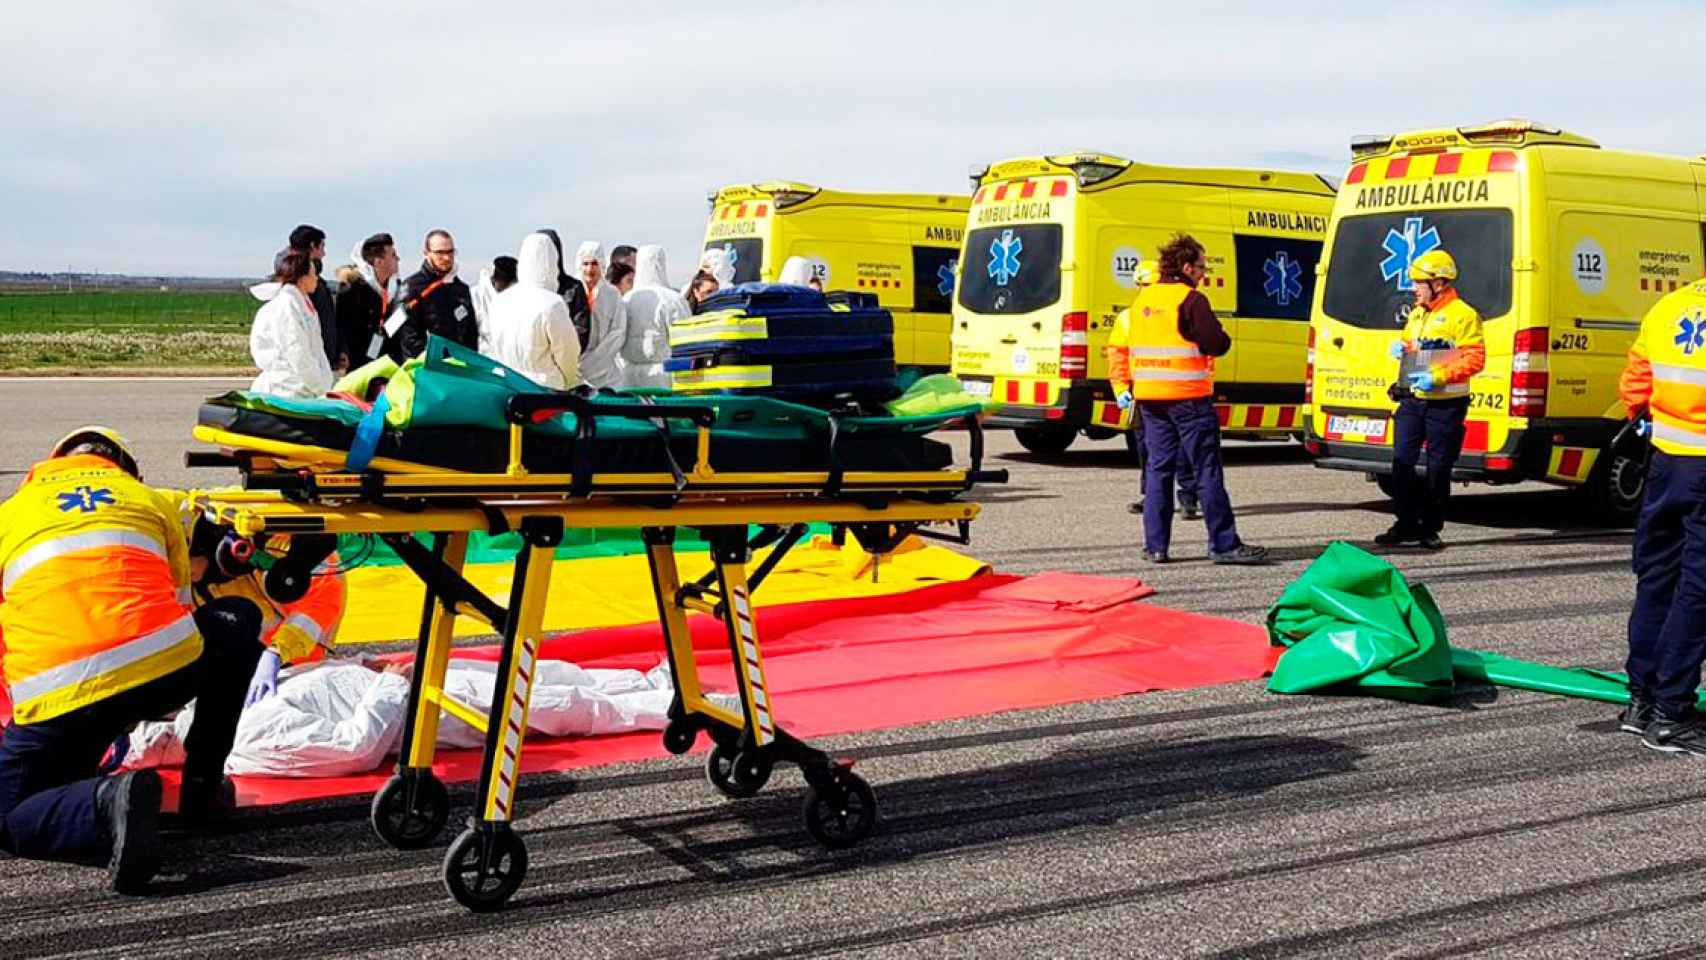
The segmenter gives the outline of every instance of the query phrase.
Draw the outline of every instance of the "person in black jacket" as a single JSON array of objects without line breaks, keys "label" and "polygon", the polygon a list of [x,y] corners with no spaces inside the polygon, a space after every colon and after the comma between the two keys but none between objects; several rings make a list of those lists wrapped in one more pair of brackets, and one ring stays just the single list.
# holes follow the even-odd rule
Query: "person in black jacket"
[{"label": "person in black jacket", "polygon": [[324,276],[325,232],[312,225],[302,224],[291,231],[287,245],[292,249],[308,253],[319,281],[310,300],[316,312],[328,365],[335,371],[347,365],[344,347],[340,340],[336,318],[335,303],[332,291]]},{"label": "person in black jacket", "polygon": [[406,279],[399,294],[398,308],[404,311],[406,318],[385,345],[387,354],[400,363],[419,355],[426,349],[428,334],[436,334],[470,349],[478,349],[478,326],[471,289],[455,275],[455,242],[447,231],[437,228],[427,234],[424,247],[424,259],[421,270]]},{"label": "person in black jacket", "polygon": [[391,299],[396,292],[395,279],[399,271],[399,260],[393,239],[389,233],[377,233],[366,239],[356,252],[356,264],[340,268],[336,312],[339,337],[353,370],[385,354],[383,323],[390,313]]},{"label": "person in black jacket", "polygon": [[563,266],[566,262],[560,237],[554,229],[544,228],[536,230],[550,239],[558,255],[558,292],[566,302],[583,352],[587,347],[591,322],[591,306],[584,286],[579,279],[564,271]]}]

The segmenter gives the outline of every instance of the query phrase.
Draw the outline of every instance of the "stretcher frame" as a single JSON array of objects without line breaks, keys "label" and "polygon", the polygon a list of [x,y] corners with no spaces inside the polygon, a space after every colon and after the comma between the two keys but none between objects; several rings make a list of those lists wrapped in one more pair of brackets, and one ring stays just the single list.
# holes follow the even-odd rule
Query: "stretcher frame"
[{"label": "stretcher frame", "polygon": [[[381,839],[403,850],[428,846],[449,821],[449,792],[433,772],[439,721],[445,712],[486,734],[475,815],[452,844],[442,866],[445,885],[456,900],[475,912],[499,909],[520,886],[526,870],[526,846],[512,827],[534,675],[556,550],[567,528],[641,528],[666,654],[676,684],[663,743],[672,754],[688,753],[703,732],[713,743],[706,770],[713,785],[735,799],[757,794],[778,762],[798,765],[808,785],[804,811],[808,832],[829,849],[858,844],[876,825],[876,796],[851,766],[791,736],[774,718],[751,594],[812,523],[830,523],[875,553],[888,552],[911,532],[964,543],[980,508],[972,503],[898,497],[795,498],[767,496],[659,505],[607,499],[409,506],[295,503],[274,490],[198,494],[194,504],[211,520],[244,537],[374,534],[388,543],[426,588],[397,771],[373,798],[372,822]],[[486,713],[453,699],[444,689],[457,616],[476,618],[502,637],[493,702]],[[512,531],[523,539],[507,606],[500,606],[462,577],[469,533]],[[739,711],[728,709],[706,696],[686,615],[697,610],[723,622],[737,682]],[[682,583],[674,546],[679,528],[698,529],[711,546],[713,570],[695,583]],[[774,547],[764,561],[748,574],[754,548]],[[416,539],[417,532],[431,535],[430,547]],[[926,528],[951,524],[954,534]],[[749,540],[749,524],[764,532]]]}]

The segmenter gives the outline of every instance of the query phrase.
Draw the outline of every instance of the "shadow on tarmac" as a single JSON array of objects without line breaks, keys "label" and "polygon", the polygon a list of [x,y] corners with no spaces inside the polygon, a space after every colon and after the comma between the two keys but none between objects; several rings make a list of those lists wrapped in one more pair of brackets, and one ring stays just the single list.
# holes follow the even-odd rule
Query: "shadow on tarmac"
[{"label": "shadow on tarmac", "polygon": [[[1136,464],[1121,444],[1108,443],[1093,443],[1058,454],[1042,455],[1019,451],[998,454],[993,458],[1012,462],[1064,468],[1108,468],[1135,469]],[[1272,443],[1222,446],[1223,464],[1228,468],[1307,463],[1309,459],[1307,452],[1299,443]]]}]

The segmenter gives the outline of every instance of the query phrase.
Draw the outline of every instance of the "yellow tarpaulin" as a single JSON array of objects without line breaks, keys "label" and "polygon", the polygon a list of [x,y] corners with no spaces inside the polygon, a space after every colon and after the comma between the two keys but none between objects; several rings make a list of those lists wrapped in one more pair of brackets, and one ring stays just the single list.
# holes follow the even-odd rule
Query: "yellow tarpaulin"
[{"label": "yellow tarpaulin", "polygon": [[[873,557],[851,541],[839,549],[825,536],[797,545],[753,595],[758,606],[830,599],[895,594],[936,583],[962,581],[987,571],[984,563],[910,536],[896,551],[881,558],[875,581],[872,576]],[[554,566],[544,624],[548,630],[564,631],[647,622],[658,617],[645,555],[559,560]],[[347,573],[347,608],[336,635],[338,643],[375,643],[416,639],[425,587],[406,566],[359,568]],[[515,568],[509,563],[472,564],[463,572],[469,582],[500,603],[507,603]],[[691,581],[711,570],[710,554],[678,554],[683,581]],[[491,632],[485,625],[468,618],[457,619],[457,636],[472,636]],[[768,551],[757,551],[755,565]]]}]

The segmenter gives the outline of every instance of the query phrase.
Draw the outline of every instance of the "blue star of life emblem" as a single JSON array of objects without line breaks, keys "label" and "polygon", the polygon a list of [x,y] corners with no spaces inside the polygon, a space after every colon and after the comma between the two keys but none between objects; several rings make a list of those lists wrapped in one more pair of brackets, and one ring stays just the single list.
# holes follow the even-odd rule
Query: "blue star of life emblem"
[{"label": "blue star of life emblem", "polygon": [[1286,251],[1280,250],[1263,264],[1265,278],[1263,288],[1263,293],[1281,307],[1288,306],[1302,296],[1301,265],[1290,257]]},{"label": "blue star of life emblem", "polygon": [[1413,282],[1409,276],[1409,267],[1416,258],[1440,246],[1441,241],[1437,228],[1431,227],[1424,228],[1424,219],[1420,217],[1407,217],[1404,222],[1403,230],[1389,229],[1382,243],[1382,248],[1389,254],[1380,264],[1382,279],[1388,281],[1396,279],[1398,291],[1409,291],[1413,289]]},{"label": "blue star of life emblem", "polygon": [[990,258],[987,268],[987,275],[995,280],[997,285],[1005,287],[1021,268],[1019,256],[1023,249],[1023,239],[1014,235],[1012,230],[1003,230],[1000,236],[992,241],[989,248]]},{"label": "blue star of life emblem", "polygon": [[946,297],[952,295],[955,285],[955,274],[957,270],[958,263],[956,259],[939,266],[937,273],[938,283],[937,289],[940,295]]},{"label": "blue star of life emblem", "polygon": [[101,505],[113,505],[115,501],[109,488],[93,489],[87,485],[76,487],[73,491],[64,492],[57,495],[60,512],[68,512],[79,510],[84,513],[94,513]]},{"label": "blue star of life emblem", "polygon": [[1679,317],[1678,333],[1673,342],[1682,348],[1684,355],[1691,355],[1696,351],[1706,346],[1706,311],[1697,308],[1691,312]]}]

